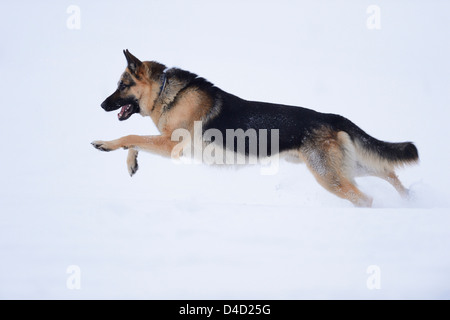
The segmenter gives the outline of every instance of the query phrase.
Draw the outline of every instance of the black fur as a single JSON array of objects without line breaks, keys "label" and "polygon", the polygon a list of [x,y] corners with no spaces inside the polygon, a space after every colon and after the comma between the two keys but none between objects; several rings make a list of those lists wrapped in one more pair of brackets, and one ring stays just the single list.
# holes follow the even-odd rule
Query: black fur
[{"label": "black fur", "polygon": [[394,162],[412,162],[417,161],[419,157],[417,147],[411,142],[406,142],[396,143],[381,141],[371,136],[349,120],[341,116],[336,116],[340,118],[337,123],[336,130],[341,130],[349,134],[349,135],[353,141],[357,140],[364,148],[378,155],[387,160]]},{"label": "black fur", "polygon": [[[381,141],[369,135],[352,122],[344,117],[335,114],[321,113],[307,108],[262,102],[248,101],[226,92],[216,87],[211,83],[193,73],[177,68],[172,68],[166,71],[167,79],[174,79],[186,83],[185,87],[180,90],[175,98],[165,109],[168,110],[177,103],[177,97],[188,88],[194,88],[205,91],[220,105],[220,113],[209,121],[203,124],[203,130],[217,129],[222,133],[224,148],[226,144],[226,129],[241,129],[245,131],[249,129],[255,129],[259,142],[259,129],[267,129],[267,134],[270,138],[272,129],[279,129],[279,152],[300,148],[309,138],[313,138],[314,132],[324,126],[336,132],[343,131],[347,133],[353,141],[357,140],[368,150],[375,153],[389,161],[415,161],[419,158],[417,149],[412,142],[393,143]],[[269,137],[267,143],[267,155],[270,155],[271,147]],[[246,144],[245,154],[250,155],[249,144]],[[237,151],[236,140],[234,144],[234,151]]]},{"label": "black fur", "polygon": [[[378,140],[370,136],[349,120],[339,115],[322,113],[307,108],[260,102],[247,101],[220,90],[217,94],[222,102],[222,108],[219,116],[213,119],[205,125],[204,129],[215,128],[221,131],[225,138],[225,129],[255,129],[259,136],[259,129],[267,129],[270,137],[270,129],[279,129],[279,152],[300,148],[307,139],[317,130],[325,126],[336,132],[343,131],[350,135],[351,139],[357,139],[368,149],[391,161],[413,161],[418,159],[418,153],[416,148],[411,142],[399,143],[391,143]],[[270,156],[270,139],[268,139],[268,151]],[[246,155],[250,151],[246,148]],[[224,147],[226,142],[224,138]]]},{"label": "black fur", "polygon": [[187,88],[205,91],[212,97],[216,97],[216,93],[219,89],[211,83],[205,79],[195,74],[188,71],[177,68],[171,68],[166,71],[166,76],[169,82],[174,81],[182,83],[186,83],[184,87],[180,89],[175,97],[169,104],[165,106],[165,111],[170,110],[173,106],[177,104],[178,100],[182,95]]}]

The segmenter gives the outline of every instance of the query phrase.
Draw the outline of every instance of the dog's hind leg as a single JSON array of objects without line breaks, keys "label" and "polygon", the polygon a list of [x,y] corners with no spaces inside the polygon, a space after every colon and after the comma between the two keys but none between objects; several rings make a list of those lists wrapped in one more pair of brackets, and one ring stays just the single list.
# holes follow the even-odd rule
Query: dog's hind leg
[{"label": "dog's hind leg", "polygon": [[405,187],[403,185],[394,171],[390,171],[385,173],[376,175],[378,176],[378,177],[383,179],[388,182],[395,188],[402,198],[408,199],[410,195],[409,190]]},{"label": "dog's hind leg", "polygon": [[339,197],[351,201],[356,207],[371,207],[373,199],[362,192],[357,188],[351,175],[348,171],[348,168],[345,148],[337,133],[325,130],[320,132],[309,141],[299,150],[301,157],[318,182],[327,190]]},{"label": "dog's hind leg", "polygon": [[127,166],[130,176],[132,176],[135,174],[139,167],[138,166],[137,158],[138,156],[138,152],[136,149],[132,148],[131,147],[128,151],[127,162]]},{"label": "dog's hind leg", "polygon": [[341,176],[336,176],[324,177],[311,170],[313,173],[317,181],[326,189],[337,196],[344,199],[348,200],[358,207],[371,207],[372,205],[373,199],[362,192],[355,186],[353,182]]}]

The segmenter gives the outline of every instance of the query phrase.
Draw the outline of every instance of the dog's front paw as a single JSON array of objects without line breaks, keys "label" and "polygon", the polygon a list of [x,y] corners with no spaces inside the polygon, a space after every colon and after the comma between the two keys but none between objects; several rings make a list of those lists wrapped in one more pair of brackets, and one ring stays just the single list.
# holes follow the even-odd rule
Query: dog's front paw
[{"label": "dog's front paw", "polygon": [[135,161],[135,163],[131,165],[128,166],[128,171],[131,177],[136,173],[139,168],[137,161]]},{"label": "dog's front paw", "polygon": [[139,167],[137,161],[138,151],[133,149],[129,149],[127,160],[127,165],[128,171],[131,177],[136,173]]},{"label": "dog's front paw", "polygon": [[97,150],[108,152],[113,150],[115,149],[111,147],[108,142],[104,141],[94,141],[90,143],[95,147],[93,148],[99,149]]}]

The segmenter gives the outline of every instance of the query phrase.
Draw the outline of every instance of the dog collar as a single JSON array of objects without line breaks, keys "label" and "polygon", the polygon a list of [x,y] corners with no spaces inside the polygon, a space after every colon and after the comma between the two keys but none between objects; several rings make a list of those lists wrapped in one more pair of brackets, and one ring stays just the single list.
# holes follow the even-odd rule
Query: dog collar
[{"label": "dog collar", "polygon": [[162,84],[160,87],[160,89],[158,97],[161,96],[161,95],[165,88],[167,81],[167,77],[165,73],[162,73],[164,74],[160,77],[163,79],[161,79],[163,83]]}]

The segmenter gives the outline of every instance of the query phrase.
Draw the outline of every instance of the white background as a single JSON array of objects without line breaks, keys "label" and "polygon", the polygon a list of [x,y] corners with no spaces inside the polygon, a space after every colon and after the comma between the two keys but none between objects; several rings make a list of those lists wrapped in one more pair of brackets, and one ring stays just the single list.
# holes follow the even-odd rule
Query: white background
[{"label": "white background", "polygon": [[[0,119],[1,144],[0,217],[0,299],[59,299],[129,298],[156,299],[450,299],[449,159],[450,49],[450,2],[441,1],[322,1],[21,1],[0,3],[0,81],[2,108]],[[412,201],[402,201],[390,185],[376,178],[358,179],[361,190],[375,197],[373,209],[359,209],[320,188],[305,166],[282,162],[277,175],[261,176],[256,166],[237,170],[173,164],[170,160],[149,154],[139,154],[140,171],[131,179],[125,166],[126,151],[102,153],[91,147],[91,140],[109,140],[128,134],[156,134],[152,120],[135,115],[125,122],[118,122],[116,112],[104,113],[99,104],[113,91],[126,63],[121,50],[127,49],[143,60],[155,60],[195,72],[229,92],[246,99],[296,105],[344,115],[376,138],[388,141],[414,141],[420,151],[420,165],[399,170],[400,179],[415,193]],[[366,9],[373,3],[381,8],[381,30],[368,30]],[[81,290],[68,290],[66,268],[76,264],[81,270]],[[369,290],[366,284],[370,264],[381,267],[381,289]],[[81,30],[67,29],[68,7],[73,4],[81,9]]]}]

